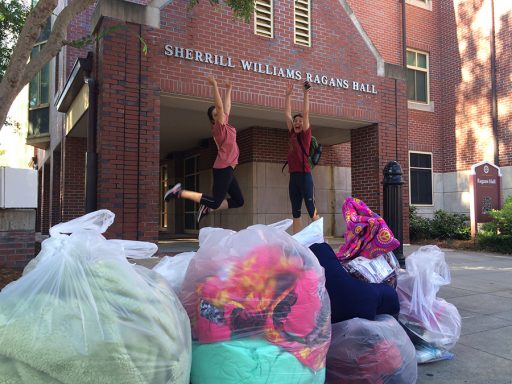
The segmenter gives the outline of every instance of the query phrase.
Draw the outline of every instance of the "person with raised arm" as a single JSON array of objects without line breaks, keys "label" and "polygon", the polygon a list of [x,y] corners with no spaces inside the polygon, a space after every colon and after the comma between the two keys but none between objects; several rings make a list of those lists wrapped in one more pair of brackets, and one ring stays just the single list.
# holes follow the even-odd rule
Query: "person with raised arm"
[{"label": "person with raised arm", "polygon": [[217,156],[213,166],[213,180],[212,195],[210,196],[203,193],[182,189],[181,183],[178,183],[168,190],[164,197],[165,201],[170,201],[170,199],[188,199],[200,204],[197,216],[197,222],[213,211],[240,207],[244,205],[244,199],[240,188],[234,173],[234,169],[238,163],[239,153],[239,149],[236,140],[236,129],[229,124],[229,116],[231,108],[231,97],[232,85],[230,80],[225,82],[226,90],[224,100],[221,97],[218,85],[216,80],[213,76],[209,76],[208,81],[213,88],[214,105],[210,106],[207,111],[207,114],[211,124],[211,131],[218,150]]},{"label": "person with raised arm", "polygon": [[285,95],[285,118],[289,134],[289,144],[288,157],[287,161],[290,175],[289,184],[289,194],[292,210],[293,224],[292,228],[294,234],[298,232],[302,229],[301,216],[302,201],[304,201],[310,218],[314,221],[320,218],[315,207],[314,194],[314,185],[311,173],[311,167],[308,160],[308,153],[310,146],[312,136],[309,118],[309,94],[311,87],[310,82],[304,82],[303,111],[292,116],[291,100],[291,96],[293,89],[293,83],[288,84]]}]

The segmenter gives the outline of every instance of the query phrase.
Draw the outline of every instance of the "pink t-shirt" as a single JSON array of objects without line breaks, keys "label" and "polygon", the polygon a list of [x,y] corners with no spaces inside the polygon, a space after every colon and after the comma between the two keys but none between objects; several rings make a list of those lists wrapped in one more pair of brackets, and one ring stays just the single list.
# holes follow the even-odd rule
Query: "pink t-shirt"
[{"label": "pink t-shirt", "polygon": [[229,124],[229,116],[225,114],[225,122],[223,125],[216,122],[212,126],[212,134],[217,146],[218,150],[217,156],[213,166],[213,168],[225,168],[229,166],[234,166],[238,164],[239,150],[236,140],[236,129]]},{"label": "pink t-shirt", "polygon": [[309,151],[311,140],[311,127],[307,131],[302,132],[297,135],[293,130],[289,131],[290,144],[289,148],[288,157],[288,165],[290,173],[295,172],[312,172],[308,160],[308,155],[305,155],[298,141],[300,139],[307,154]]}]

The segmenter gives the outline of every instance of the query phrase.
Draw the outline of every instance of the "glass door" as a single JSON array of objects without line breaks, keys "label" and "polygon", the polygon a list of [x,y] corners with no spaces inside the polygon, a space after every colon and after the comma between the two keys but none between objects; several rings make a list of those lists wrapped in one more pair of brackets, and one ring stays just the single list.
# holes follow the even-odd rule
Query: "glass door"
[{"label": "glass door", "polygon": [[[183,188],[192,191],[199,191],[200,188],[199,183],[199,171],[198,167],[199,159],[199,155],[195,155],[184,159],[184,184]],[[184,213],[185,217],[184,226],[185,233],[197,233],[199,226],[196,219],[196,213],[200,205],[190,200],[183,199],[184,203]]]}]

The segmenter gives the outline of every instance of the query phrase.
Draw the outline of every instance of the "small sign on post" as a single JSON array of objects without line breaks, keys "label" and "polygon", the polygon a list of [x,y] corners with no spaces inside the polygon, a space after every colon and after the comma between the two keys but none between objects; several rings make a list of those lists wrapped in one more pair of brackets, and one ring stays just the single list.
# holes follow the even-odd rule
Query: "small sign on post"
[{"label": "small sign on post", "polygon": [[473,239],[476,236],[478,223],[491,222],[492,218],[489,214],[489,210],[501,208],[501,173],[500,168],[489,162],[485,161],[472,165],[470,174],[471,214],[471,235]]}]

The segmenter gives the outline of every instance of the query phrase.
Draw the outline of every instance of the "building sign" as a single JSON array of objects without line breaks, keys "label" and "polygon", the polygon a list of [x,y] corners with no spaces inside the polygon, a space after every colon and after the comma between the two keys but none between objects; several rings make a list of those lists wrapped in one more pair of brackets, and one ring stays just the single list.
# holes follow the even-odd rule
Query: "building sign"
[{"label": "building sign", "polygon": [[471,166],[470,179],[470,190],[472,191],[471,220],[472,234],[476,234],[476,224],[492,221],[492,217],[489,215],[489,211],[496,209],[501,209],[501,173],[500,168],[489,162],[481,162]]},{"label": "building sign", "polygon": [[236,60],[229,56],[219,55],[197,50],[170,45],[165,45],[164,54],[169,57],[229,68],[239,68],[244,71],[254,72],[263,75],[271,76],[300,81],[305,80],[315,84],[333,88],[346,89],[362,93],[371,94],[377,94],[375,84],[332,76],[322,73],[308,72],[293,68],[286,68],[276,65],[247,60],[242,58]]}]

